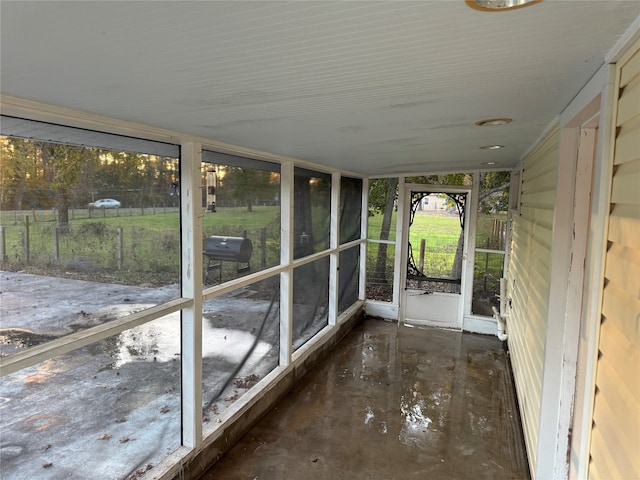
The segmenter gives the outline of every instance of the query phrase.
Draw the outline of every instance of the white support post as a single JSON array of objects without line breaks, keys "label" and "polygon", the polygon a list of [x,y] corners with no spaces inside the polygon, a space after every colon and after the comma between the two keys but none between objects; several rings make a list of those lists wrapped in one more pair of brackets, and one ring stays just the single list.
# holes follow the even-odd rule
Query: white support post
[{"label": "white support post", "polygon": [[[571,410],[575,384],[575,368],[577,357],[579,317],[567,310],[568,289],[571,278],[573,239],[574,206],[579,128],[563,128],[560,135],[560,156],[557,177],[557,185],[555,211],[553,222],[549,301],[542,379],[539,432],[538,436],[536,478],[540,479],[553,478],[567,478],[569,465],[567,459],[571,429]],[[577,319],[577,327],[573,324]]]},{"label": "white support post", "polygon": [[472,315],[473,286],[475,259],[476,235],[478,214],[480,187],[480,172],[478,171],[473,173],[472,186],[470,196],[465,207],[465,222],[466,229],[464,243],[464,248],[466,254],[463,258],[464,265],[463,270],[465,280],[464,284],[465,288],[463,292],[462,312],[461,315],[463,319],[462,324],[464,328],[464,317]]},{"label": "white support post", "polygon": [[397,210],[397,216],[395,246],[394,271],[393,290],[393,297],[392,304],[398,306],[398,323],[404,323],[404,305],[400,305],[400,289],[405,288],[406,282],[406,265],[402,265],[403,250],[409,248],[402,242],[403,234],[403,229],[408,228],[408,220],[405,226],[405,211],[406,207],[405,198],[406,194],[405,189],[405,177],[399,177],[398,183]]},{"label": "white support post", "polygon": [[181,228],[182,252],[181,263],[182,297],[193,299],[192,305],[182,310],[181,320],[182,324],[181,350],[182,370],[182,442],[185,447],[196,448],[202,441],[202,275],[203,268],[202,259],[202,219],[201,196],[201,145],[193,142],[184,142],[181,148],[180,174],[181,212]]},{"label": "white support post", "polygon": [[587,236],[588,240],[585,269],[585,292],[591,292],[583,298],[578,366],[578,373],[576,391],[578,402],[574,407],[570,479],[582,479],[588,477],[589,460],[589,449],[591,434],[600,327],[604,261],[607,247],[607,224],[613,164],[613,157],[617,82],[616,81],[616,65],[607,65],[607,82],[602,88],[600,102],[600,114],[595,162],[593,170],[592,198]]},{"label": "white support post", "polygon": [[340,272],[339,269],[339,250],[338,252],[340,233],[340,209],[341,187],[341,175],[335,172],[332,174],[331,187],[330,235],[330,247],[331,251],[330,258],[329,281],[328,318],[328,325],[336,325],[338,313],[339,279]]},{"label": "white support post", "polygon": [[281,164],[281,264],[287,267],[280,275],[281,282],[280,293],[280,349],[279,362],[280,366],[287,366],[291,363],[292,351],[293,305],[293,251],[294,247],[293,234],[294,210],[294,167],[292,162]]},{"label": "white support post", "polygon": [[361,225],[361,233],[360,238],[364,240],[361,244],[360,251],[360,261],[359,284],[359,300],[366,300],[366,276],[367,254],[367,250],[368,242],[366,241],[368,232],[368,197],[369,183],[368,179],[363,179],[362,190],[362,202]]}]

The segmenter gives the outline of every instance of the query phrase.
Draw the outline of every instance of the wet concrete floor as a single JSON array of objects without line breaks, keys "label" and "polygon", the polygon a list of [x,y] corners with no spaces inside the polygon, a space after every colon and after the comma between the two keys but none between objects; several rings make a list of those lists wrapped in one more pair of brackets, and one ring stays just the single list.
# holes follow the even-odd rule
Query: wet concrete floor
[{"label": "wet concrete floor", "polygon": [[395,479],[529,479],[527,461],[507,355],[500,341],[495,337],[435,329],[412,328],[376,319],[366,319],[344,338],[330,359],[319,365],[297,384],[294,389],[201,478],[205,480],[356,479],[384,480]]}]

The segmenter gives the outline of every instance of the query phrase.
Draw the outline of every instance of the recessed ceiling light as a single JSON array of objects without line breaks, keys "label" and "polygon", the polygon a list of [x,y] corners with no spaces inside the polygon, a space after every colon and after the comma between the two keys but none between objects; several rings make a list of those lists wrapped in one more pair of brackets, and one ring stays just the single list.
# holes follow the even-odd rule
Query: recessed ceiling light
[{"label": "recessed ceiling light", "polygon": [[507,124],[512,122],[512,118],[505,117],[501,117],[499,118],[489,118],[481,120],[475,122],[475,125],[480,126],[499,126]]},{"label": "recessed ceiling light", "polygon": [[494,161],[489,161],[487,162],[481,162],[481,165],[490,166],[495,165],[498,163]]},{"label": "recessed ceiling light", "polygon": [[465,0],[468,6],[475,9],[483,11],[502,11],[515,9],[533,5],[542,1],[543,0]]},{"label": "recessed ceiling light", "polygon": [[480,149],[495,150],[501,149],[505,147],[504,145],[487,145],[479,147]]}]

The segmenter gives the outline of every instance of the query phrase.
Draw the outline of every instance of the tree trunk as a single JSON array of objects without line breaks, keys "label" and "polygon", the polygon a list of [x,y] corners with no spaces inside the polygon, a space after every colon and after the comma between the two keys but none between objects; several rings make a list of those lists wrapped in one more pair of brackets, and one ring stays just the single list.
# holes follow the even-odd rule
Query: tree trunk
[{"label": "tree trunk", "polygon": [[[398,178],[388,178],[387,183],[386,199],[380,235],[380,240],[388,240],[390,231],[392,216],[396,198],[396,192],[398,184]],[[387,244],[379,244],[378,253],[374,273],[374,278],[379,279],[380,283],[388,283],[386,275],[387,251]]]},{"label": "tree trunk", "polygon": [[462,230],[459,237],[456,249],[453,265],[452,264],[451,277],[453,279],[461,279],[462,264],[462,260],[464,247],[464,231]]},{"label": "tree trunk", "polygon": [[59,231],[63,234],[69,233],[69,196],[66,190],[61,193],[61,201],[58,208],[58,221]]}]

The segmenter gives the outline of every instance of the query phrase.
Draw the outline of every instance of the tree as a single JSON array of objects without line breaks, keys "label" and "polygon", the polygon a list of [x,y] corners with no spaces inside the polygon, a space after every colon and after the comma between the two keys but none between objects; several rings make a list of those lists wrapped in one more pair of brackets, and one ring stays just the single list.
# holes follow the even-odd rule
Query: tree
[{"label": "tree", "polygon": [[27,141],[21,139],[2,137],[2,162],[0,162],[0,176],[2,185],[1,204],[3,209],[7,208],[22,209],[24,199],[26,195],[28,180],[31,170],[33,149]]},{"label": "tree", "polygon": [[58,199],[57,205],[58,211],[58,223],[62,232],[68,232],[69,228],[69,213],[71,190],[78,182],[81,170],[81,159],[87,149],[84,147],[38,142],[37,145],[42,161],[44,169],[45,177],[50,183],[53,193]]},{"label": "tree", "polygon": [[[392,216],[397,197],[398,177],[378,179],[371,181],[369,191],[369,196],[370,216],[375,212],[382,213],[383,217],[380,235],[380,239],[385,241],[389,239]],[[386,274],[387,252],[387,244],[382,242],[379,246],[374,272],[375,278],[380,279],[380,283],[388,283]]]},{"label": "tree", "polygon": [[245,204],[248,212],[253,211],[253,206],[256,200],[267,198],[273,198],[277,191],[278,185],[272,180],[272,172],[238,167],[226,167],[224,176],[220,182],[220,194],[223,194],[234,200],[237,200]]},{"label": "tree", "polygon": [[497,172],[484,172],[480,174],[479,212],[487,214],[493,211],[507,211],[509,204],[509,195],[510,175],[510,171],[499,171]]},{"label": "tree", "polygon": [[27,209],[44,209],[57,208],[60,227],[64,230],[68,227],[69,217],[68,212],[71,207],[85,207],[88,202],[101,198],[112,196],[126,204],[142,207],[156,202],[166,195],[170,182],[176,180],[176,159],[143,154],[51,143],[18,138],[0,137],[2,152],[2,161],[0,165],[0,180],[2,184],[2,208]]}]

